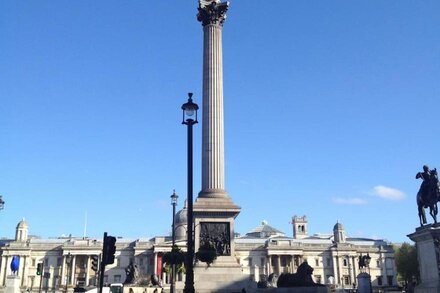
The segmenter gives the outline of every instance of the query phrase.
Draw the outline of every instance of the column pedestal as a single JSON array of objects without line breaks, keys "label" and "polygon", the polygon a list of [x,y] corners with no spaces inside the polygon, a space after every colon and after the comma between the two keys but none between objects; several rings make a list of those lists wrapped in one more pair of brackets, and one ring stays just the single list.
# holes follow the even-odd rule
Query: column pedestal
[{"label": "column pedestal", "polygon": [[423,227],[417,228],[415,233],[407,235],[410,239],[416,243],[421,283],[415,288],[415,293],[440,293],[440,278],[439,274],[440,260],[440,224],[435,225],[430,225]]},{"label": "column pedestal", "polygon": [[5,293],[20,293],[20,277],[15,275],[10,275],[6,277],[6,282]]}]

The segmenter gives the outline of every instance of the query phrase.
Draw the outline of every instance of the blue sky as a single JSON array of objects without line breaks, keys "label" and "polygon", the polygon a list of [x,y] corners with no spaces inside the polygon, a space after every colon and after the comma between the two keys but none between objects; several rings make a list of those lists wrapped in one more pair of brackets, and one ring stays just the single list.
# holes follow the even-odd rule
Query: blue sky
[{"label": "blue sky", "polygon": [[[440,168],[439,110],[440,104],[440,1],[414,1],[401,0],[335,1],[236,1],[232,1],[223,31],[226,182],[227,192],[242,209],[236,220],[236,232],[246,233],[265,220],[291,237],[291,216],[308,215],[310,233],[330,233],[336,221],[343,223],[348,235],[383,238],[396,242],[410,241],[406,236],[418,226],[415,196],[421,182],[414,177],[424,164]],[[202,26],[196,21],[197,1],[23,1],[5,0],[0,3],[0,191],[7,205],[0,213],[0,237],[13,238],[16,224],[24,217],[30,226],[30,234],[53,238],[67,233],[83,237],[85,217],[87,213],[87,236],[100,238],[103,233],[131,238],[169,234],[171,229],[171,207],[169,198],[174,188],[179,195],[179,208],[186,196],[186,129],[181,124],[181,105],[187,100],[187,92],[194,92],[194,100],[201,105],[202,70]],[[200,191],[200,146],[201,124],[195,127],[194,191]]]}]

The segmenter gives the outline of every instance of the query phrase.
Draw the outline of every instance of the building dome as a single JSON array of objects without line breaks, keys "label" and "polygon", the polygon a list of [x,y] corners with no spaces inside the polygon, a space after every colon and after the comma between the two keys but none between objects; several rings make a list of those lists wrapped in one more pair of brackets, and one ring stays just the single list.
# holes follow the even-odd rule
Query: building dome
[{"label": "building dome", "polygon": [[28,235],[28,225],[25,220],[24,218],[17,224],[16,231],[15,241],[21,241],[19,242],[27,241]]},{"label": "building dome", "polygon": [[186,224],[187,222],[187,202],[185,201],[184,207],[179,211],[176,213],[175,218],[175,224],[177,225],[182,224]]},{"label": "building dome", "polygon": [[181,210],[176,213],[175,218],[175,233],[176,239],[184,239],[186,235],[187,219],[187,201],[185,200],[184,206]]},{"label": "building dome", "polygon": [[344,228],[342,224],[338,222],[334,225],[333,231],[334,230],[344,230]]},{"label": "building dome", "polygon": [[26,222],[24,218],[17,224],[16,230],[17,229],[26,229],[28,228],[28,224]]},{"label": "building dome", "polygon": [[333,230],[334,237],[334,241],[337,243],[344,243],[346,240],[345,230],[342,224],[338,222],[337,222],[334,227]]}]

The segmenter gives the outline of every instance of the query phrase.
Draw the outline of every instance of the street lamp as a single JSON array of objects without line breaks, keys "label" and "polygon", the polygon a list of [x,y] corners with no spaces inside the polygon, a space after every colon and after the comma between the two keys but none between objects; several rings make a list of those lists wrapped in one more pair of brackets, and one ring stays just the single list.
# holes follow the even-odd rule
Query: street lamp
[{"label": "street lamp", "polygon": [[72,254],[71,256],[70,251],[66,256],[66,262],[67,272],[66,279],[65,292],[67,293],[69,280],[70,280],[70,267],[72,259]]},{"label": "street lamp", "polygon": [[187,152],[187,157],[188,161],[187,166],[187,200],[188,204],[187,225],[187,256],[185,262],[185,266],[186,272],[184,292],[187,293],[195,293],[194,284],[194,273],[193,268],[194,250],[193,227],[193,133],[192,129],[194,124],[198,123],[197,116],[198,105],[192,102],[192,93],[188,93],[188,102],[182,105],[183,115],[183,119],[182,124],[188,125]]},{"label": "street lamp", "polygon": [[0,195],[0,209],[1,211],[4,207],[5,202],[2,198],[2,195]]},{"label": "street lamp", "polygon": [[[175,243],[175,211],[177,203],[178,196],[175,192],[175,190],[173,190],[173,194],[171,196],[171,205],[173,206],[172,221],[172,250],[174,249]],[[175,274],[176,270],[175,265],[174,263],[172,266],[171,283],[170,292],[173,293],[175,292]]]}]

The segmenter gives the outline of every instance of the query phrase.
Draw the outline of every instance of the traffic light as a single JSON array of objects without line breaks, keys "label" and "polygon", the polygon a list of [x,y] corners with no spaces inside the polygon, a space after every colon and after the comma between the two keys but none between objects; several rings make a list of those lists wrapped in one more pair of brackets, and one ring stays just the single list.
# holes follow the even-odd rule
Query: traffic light
[{"label": "traffic light", "polygon": [[42,271],[42,263],[38,263],[37,266],[36,276],[37,275],[41,275]]},{"label": "traffic light", "polygon": [[91,269],[94,271],[98,271],[98,255],[92,255],[91,258]]},{"label": "traffic light", "polygon": [[112,236],[107,236],[104,238],[103,257],[103,264],[112,264],[114,263],[116,248],[115,244],[116,242],[116,238]]}]

